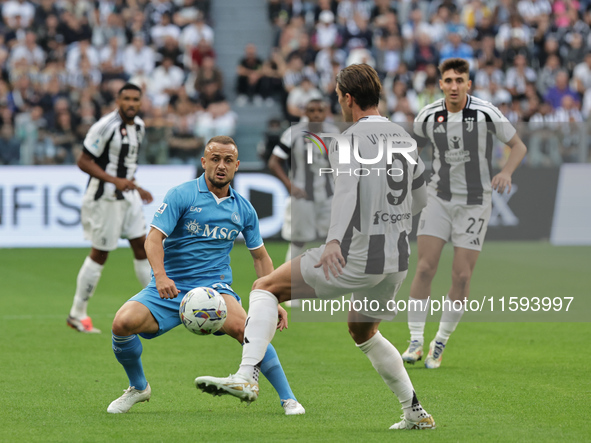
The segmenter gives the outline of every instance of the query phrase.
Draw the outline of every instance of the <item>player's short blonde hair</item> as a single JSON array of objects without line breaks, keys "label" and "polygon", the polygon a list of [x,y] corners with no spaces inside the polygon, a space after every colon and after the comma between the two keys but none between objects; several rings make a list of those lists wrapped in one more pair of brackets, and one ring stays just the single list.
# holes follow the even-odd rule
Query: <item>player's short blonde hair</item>
[{"label": "player's short blonde hair", "polygon": [[237,153],[239,151],[238,150],[236,142],[231,137],[227,136],[214,136],[209,140],[205,146],[204,151],[205,154],[212,143],[216,143],[226,145],[230,145],[230,144],[234,146],[236,150]]}]

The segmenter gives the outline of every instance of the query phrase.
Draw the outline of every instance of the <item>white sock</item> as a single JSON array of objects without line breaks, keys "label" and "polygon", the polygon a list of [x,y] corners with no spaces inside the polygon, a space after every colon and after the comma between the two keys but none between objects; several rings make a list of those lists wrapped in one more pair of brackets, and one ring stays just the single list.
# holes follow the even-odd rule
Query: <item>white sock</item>
[{"label": "white sock", "polygon": [[252,380],[255,372],[255,366],[259,364],[263,359],[269,344],[274,336],[277,324],[278,316],[278,299],[271,293],[264,290],[253,290],[250,294],[248,316],[245,324],[242,360],[238,373]]},{"label": "white sock", "polygon": [[77,277],[77,285],[72,307],[70,313],[71,316],[77,319],[82,319],[87,317],[87,307],[88,301],[93,295],[101,275],[104,266],[97,263],[87,256],[81,268]]},{"label": "white sock", "polygon": [[416,299],[412,297],[409,297],[408,314],[408,325],[411,335],[411,341],[419,341],[422,345],[424,341],[424,331],[426,319],[428,313],[430,298],[426,299]]},{"label": "white sock", "polygon": [[362,350],[369,359],[376,370],[388,386],[397,397],[404,409],[411,408],[413,404],[414,390],[407,372],[404,367],[402,358],[398,350],[378,331],[372,338],[361,344],[356,345]]},{"label": "white sock", "polygon": [[[453,302],[447,295],[443,308],[439,329],[436,336],[436,341],[446,344],[450,336],[456,328],[464,312],[463,301],[460,309],[456,309],[460,303],[455,303],[456,307],[453,306]],[[447,303],[448,300],[450,304]]]},{"label": "white sock", "polygon": [[139,282],[142,286],[143,289],[148,285],[151,279],[151,268],[148,259],[139,260],[134,258],[134,269]]}]

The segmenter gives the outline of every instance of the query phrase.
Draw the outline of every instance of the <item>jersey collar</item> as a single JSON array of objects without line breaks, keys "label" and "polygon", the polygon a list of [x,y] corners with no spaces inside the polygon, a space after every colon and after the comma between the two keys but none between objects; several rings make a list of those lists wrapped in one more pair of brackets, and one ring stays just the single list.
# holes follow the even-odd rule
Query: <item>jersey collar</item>
[{"label": "jersey collar", "polygon": [[[199,192],[202,193],[208,193],[210,192],[207,186],[205,179],[205,174],[203,173],[197,180],[197,184]],[[230,185],[229,189],[230,195],[228,196],[234,199],[235,197],[234,191],[231,185]]]}]

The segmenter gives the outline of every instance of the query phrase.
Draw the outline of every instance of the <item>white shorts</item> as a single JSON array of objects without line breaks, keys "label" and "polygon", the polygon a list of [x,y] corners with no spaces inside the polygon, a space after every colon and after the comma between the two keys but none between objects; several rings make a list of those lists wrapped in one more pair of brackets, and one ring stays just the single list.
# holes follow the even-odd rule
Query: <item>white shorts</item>
[{"label": "white shorts", "polygon": [[289,197],[286,202],[284,221],[281,234],[283,239],[294,242],[307,242],[314,241],[319,238],[325,239],[330,226],[330,215],[332,198],[320,201],[313,201]]},{"label": "white shorts", "polygon": [[338,278],[329,273],[330,280],[326,280],[322,266],[318,268],[313,267],[320,259],[325,247],[321,247],[307,250],[302,256],[300,264],[301,271],[304,281],[315,290],[316,296],[320,299],[330,299],[352,293],[352,301],[359,300],[363,306],[367,306],[369,309],[357,311],[369,317],[381,320],[392,320],[397,313],[393,302],[407,274],[407,271],[385,274],[365,274],[364,265],[348,260],[347,264],[343,269],[343,273]]},{"label": "white shorts", "polygon": [[434,236],[442,239],[447,242],[451,241],[454,247],[481,251],[491,214],[492,205],[490,199],[481,205],[469,205],[464,202],[466,198],[453,196],[451,201],[446,201],[429,192],[427,205],[422,211],[418,225],[417,236],[424,235]]},{"label": "white shorts", "polygon": [[83,226],[85,239],[91,240],[93,248],[104,251],[114,251],[117,247],[119,238],[136,239],[146,235],[146,225],[143,213],[141,199],[137,191],[128,191],[123,200],[108,200],[104,199],[94,200],[84,198],[81,210],[81,218]]}]

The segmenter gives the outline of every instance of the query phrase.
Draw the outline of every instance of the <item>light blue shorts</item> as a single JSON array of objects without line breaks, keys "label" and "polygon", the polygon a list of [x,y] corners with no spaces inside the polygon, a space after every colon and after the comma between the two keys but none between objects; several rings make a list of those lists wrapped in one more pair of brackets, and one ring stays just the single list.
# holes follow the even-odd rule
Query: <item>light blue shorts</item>
[{"label": "light blue shorts", "polygon": [[[232,289],[228,284],[220,282],[201,282],[190,287],[183,286],[177,284],[176,287],[180,292],[176,298],[172,299],[162,299],[157,291],[153,277],[148,286],[128,300],[139,302],[146,306],[154,317],[159,325],[159,329],[157,333],[140,333],[141,338],[151,339],[161,335],[181,324],[179,313],[180,304],[185,294],[196,287],[209,287],[214,289],[218,292],[227,294],[233,297],[241,304],[241,299]],[[213,335],[226,335],[218,331]]]}]

